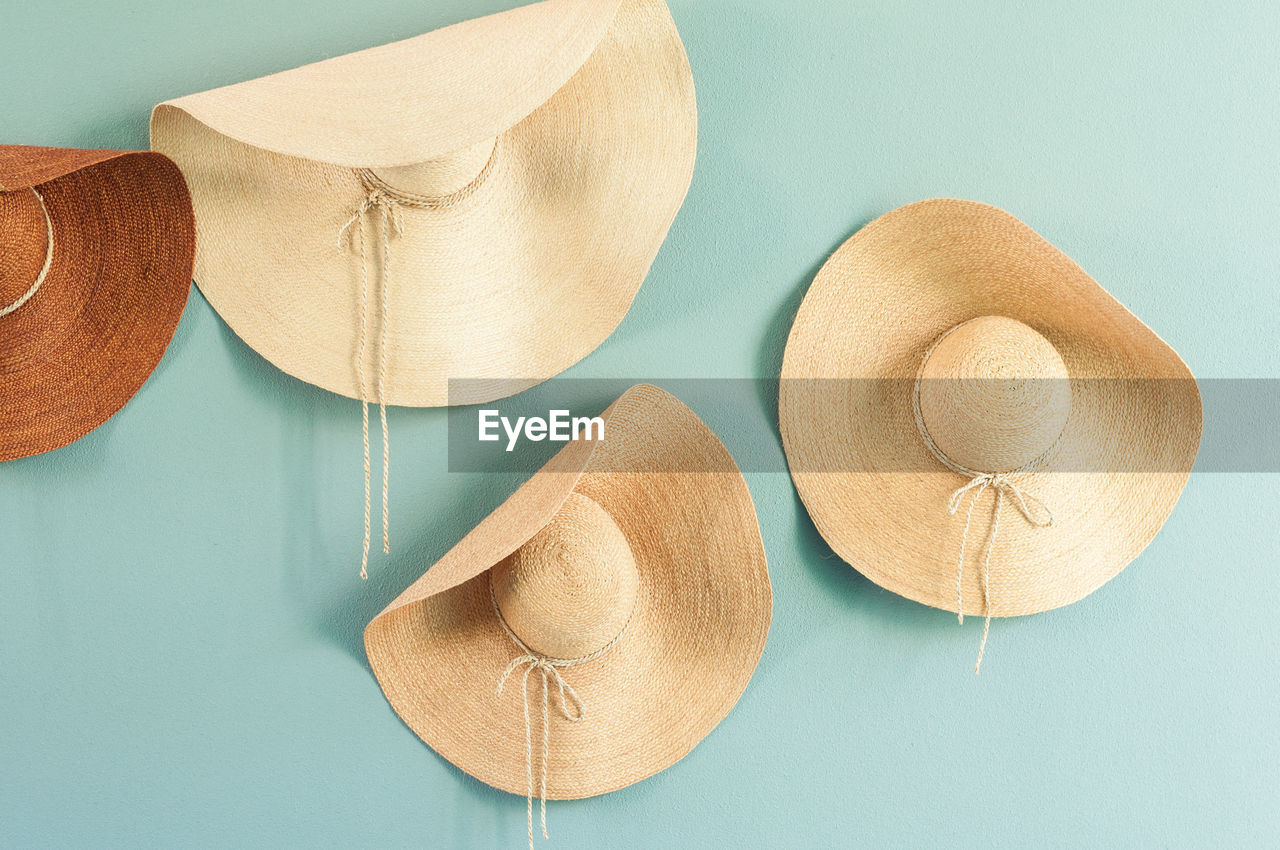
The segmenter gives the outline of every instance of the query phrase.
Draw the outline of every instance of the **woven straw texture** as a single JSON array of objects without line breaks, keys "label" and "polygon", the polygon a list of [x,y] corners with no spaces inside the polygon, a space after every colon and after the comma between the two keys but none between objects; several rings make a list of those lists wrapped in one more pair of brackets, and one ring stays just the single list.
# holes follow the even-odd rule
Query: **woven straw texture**
[{"label": "woven straw texture", "polygon": [[[429,406],[493,400],[551,377],[584,357],[605,339],[624,317],[688,190],[696,147],[696,105],[688,60],[663,0],[548,0],[400,42],[159,105],[152,116],[152,147],[175,158],[192,186],[200,237],[196,282],[217,311],[248,344],[290,375],[348,396],[375,400],[360,379],[384,371],[386,404]],[[449,398],[449,377],[482,381],[470,396]],[[368,289],[386,288],[386,311],[370,309]],[[388,216],[365,205],[375,188]],[[368,242],[368,286],[363,286],[361,248]],[[375,342],[361,346],[363,317]]]},{"label": "woven straw texture", "polygon": [[[1057,249],[1007,212],[975,202],[935,199],[904,206],[870,223],[847,241],[819,271],[799,310],[784,353],[779,416],[784,446],[798,492],[819,531],[835,552],[878,585],[929,606],[975,615],[1014,616],[1039,612],[1079,600],[1113,577],[1140,553],[1166,520],[1185,485],[1199,445],[1202,415],[1198,390],[1189,371],[1174,351]],[[1052,509],[1052,524],[1026,522],[1008,506],[990,551],[989,611],[982,586],[984,545],[992,530],[991,495],[973,513],[960,585],[956,573],[966,516],[948,514],[948,501],[965,480],[932,457],[914,420],[912,388],[916,377],[942,378],[921,390],[920,404],[930,437],[983,472],[1005,472],[1046,454],[1045,464],[1016,476],[1023,494]],[[1001,387],[1035,387],[1034,398],[1011,398],[1013,415],[1001,417]],[[974,377],[1035,379],[1027,382],[963,382]]]},{"label": "woven straw texture", "polygon": [[642,385],[630,389],[605,412],[606,438],[600,443],[570,443],[553,461],[558,472],[540,471],[369,624],[364,635],[370,663],[392,707],[423,740],[458,768],[495,787],[524,796],[527,790],[525,727],[519,683],[495,696],[496,681],[518,652],[494,610],[495,597],[512,629],[545,651],[590,652],[608,646],[598,658],[563,670],[564,678],[580,697],[585,716],[576,723],[552,711],[546,797],[579,798],[612,791],[648,777],[682,758],[724,718],[742,694],[763,650],[771,614],[771,589],[754,507],[744,479],[715,435],[681,402],[659,389]]},{"label": "woven straw texture", "polygon": [[60,448],[103,424],[135,394],[160,361],[174,333],[190,291],[196,232],[189,197],[181,172],[166,157],[149,152],[91,151],[0,145],[0,311],[0,378],[0,462]]}]

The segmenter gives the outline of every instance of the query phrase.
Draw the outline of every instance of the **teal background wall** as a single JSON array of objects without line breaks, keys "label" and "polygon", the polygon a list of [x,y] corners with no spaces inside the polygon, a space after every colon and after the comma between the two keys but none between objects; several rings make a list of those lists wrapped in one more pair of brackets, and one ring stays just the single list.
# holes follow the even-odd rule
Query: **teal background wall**
[{"label": "teal background wall", "polygon": [[[284,376],[242,344],[195,290],[168,355],[132,404],[85,440],[48,455],[0,465],[0,844],[8,846],[521,846],[525,801],[484,787],[439,759],[394,716],[367,668],[359,638],[364,623],[517,486],[519,476],[447,474],[444,411],[393,409],[393,556],[374,558],[369,583],[357,579],[361,527],[358,405]],[[857,227],[897,205],[938,194],[979,199],[1009,209],[1056,243],[1172,344],[1200,377],[1278,377],[1280,305],[1280,8],[1271,2],[903,2],[670,0],[695,73],[701,118],[698,163],[689,197],[627,320],[571,377],[775,377],[792,315],[819,264]],[[970,674],[981,626],[886,594],[830,555],[783,474],[749,475],[771,564],[776,613],[763,661],[737,709],[685,760],[651,780],[602,798],[550,805],[553,845],[559,848],[709,846],[1275,846],[1280,840],[1280,584],[1276,476],[1196,473],[1163,533],[1121,576],[1076,606],[996,625],[982,676]],[[515,4],[510,0],[0,1],[0,143],[145,148],[148,110],[157,101],[404,37]],[[772,401],[760,399],[759,425],[771,428]]]}]

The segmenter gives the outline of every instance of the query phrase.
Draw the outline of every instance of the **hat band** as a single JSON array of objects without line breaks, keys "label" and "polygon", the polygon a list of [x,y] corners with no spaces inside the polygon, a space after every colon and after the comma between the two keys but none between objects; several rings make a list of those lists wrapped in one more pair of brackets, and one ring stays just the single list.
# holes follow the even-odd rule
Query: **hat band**
[{"label": "hat band", "polygon": [[1065,426],[1052,445],[1036,458],[1012,470],[1001,472],[984,472],[971,469],[950,458],[930,436],[922,413],[920,394],[924,371],[931,354],[945,338],[965,322],[949,329],[937,338],[922,357],[913,385],[912,402],[916,427],[927,449],[944,467],[971,479],[953,492],[948,502],[948,514],[955,516],[966,497],[970,497],[956,565],[956,593],[958,622],[963,625],[963,572],[965,553],[974,507],[989,487],[995,494],[992,524],[985,543],[982,571],[984,626],[974,671],[979,674],[992,618],[990,590],[990,565],[992,550],[998,533],[1003,503],[1006,495],[1012,500],[1028,523],[1038,528],[1053,525],[1053,513],[1042,501],[1019,487],[1010,476],[1034,472],[1058,449],[1066,430]]},{"label": "hat band", "polygon": [[527,819],[529,848],[534,847],[533,818],[533,789],[534,785],[532,731],[528,691],[528,679],[535,670],[540,672],[542,680],[542,750],[540,768],[539,791],[541,827],[543,839],[549,838],[546,825],[546,785],[548,772],[550,684],[553,679],[559,691],[559,707],[561,715],[568,721],[574,723],[580,722],[584,716],[583,702],[574,690],[564,679],[559,670],[596,660],[614,648],[627,633],[633,617],[629,616],[619,633],[603,647],[587,655],[572,659],[560,659],[538,653],[522,641],[506,621],[497,602],[490,569],[488,587],[492,607],[505,633],[522,653],[511,660],[499,678],[495,693],[500,695],[507,680],[513,672],[521,667],[526,668],[522,677],[522,695],[525,730],[525,744],[527,791]]},{"label": "hat band", "polygon": [[[37,277],[31,287],[10,304],[0,308],[0,319],[6,316],[23,306],[29,299],[35,295],[45,280],[51,268],[54,254],[54,232],[52,220],[42,195],[33,187],[28,188],[36,199],[45,219],[47,236],[47,248],[45,261]],[[0,186],[0,192],[6,191]]]},{"label": "hat band", "polygon": [[438,196],[431,196],[398,189],[388,183],[371,169],[361,168],[356,171],[367,191],[382,193],[398,205],[412,208],[438,210],[454,206],[474,194],[486,181],[494,169],[501,143],[501,136],[494,137],[494,144],[486,163],[471,181],[457,190]]},{"label": "hat band", "polygon": [[370,212],[378,211],[377,226],[382,252],[382,275],[379,297],[379,329],[376,395],[381,424],[383,451],[382,486],[382,517],[383,551],[389,555],[389,432],[385,399],[386,349],[385,339],[388,328],[392,229],[398,236],[404,232],[403,208],[439,210],[458,204],[476,192],[492,173],[500,144],[496,139],[494,148],[481,172],[467,185],[447,195],[432,197],[400,191],[386,183],[369,169],[357,169],[357,173],[366,191],[366,196],[349,220],[340,229],[338,235],[339,250],[343,250],[349,233],[357,236],[361,280],[359,337],[355,363],[362,407],[362,426],[364,481],[364,534],[360,577],[366,580],[371,537],[371,465],[369,431],[369,390],[365,362],[368,345],[369,261],[363,221]]}]

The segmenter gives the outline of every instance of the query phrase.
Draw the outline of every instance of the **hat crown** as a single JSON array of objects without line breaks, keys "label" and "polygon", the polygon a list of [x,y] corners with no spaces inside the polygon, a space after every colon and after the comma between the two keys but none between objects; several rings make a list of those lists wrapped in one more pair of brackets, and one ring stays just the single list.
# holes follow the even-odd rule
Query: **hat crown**
[{"label": "hat crown", "polygon": [[514,634],[533,651],[552,658],[577,659],[601,650],[621,634],[629,620],[638,595],[639,575],[631,548],[615,522],[601,506],[583,494],[572,493],[549,524],[492,570],[493,593],[499,610]]},{"label": "hat crown", "polygon": [[48,236],[47,223],[39,201],[31,190],[9,191],[0,190],[0,321],[4,320],[4,310],[25,296],[39,277],[48,253]]},{"label": "hat crown", "polygon": [[1022,322],[1000,316],[982,316],[956,325],[939,338],[920,369],[918,396],[922,423],[937,448],[953,462],[976,472],[998,473],[1019,470],[1043,457],[1057,443],[1067,424],[1071,406],[1070,374],[1060,354],[1044,336]]}]

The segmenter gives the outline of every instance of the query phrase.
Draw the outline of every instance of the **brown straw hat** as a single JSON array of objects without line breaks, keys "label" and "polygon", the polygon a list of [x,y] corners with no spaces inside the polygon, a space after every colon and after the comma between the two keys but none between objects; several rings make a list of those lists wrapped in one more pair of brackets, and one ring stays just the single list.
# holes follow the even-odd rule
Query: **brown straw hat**
[{"label": "brown straw hat", "polygon": [[[200,238],[195,281],[212,305],[246,343],[288,374],[366,403],[418,406],[478,403],[510,395],[565,370],[597,347],[623,319],[688,190],[696,151],[696,110],[692,77],[679,35],[663,0],[548,0],[409,39],[159,105],[151,118],[152,147],[174,157],[192,188]],[[448,378],[468,379],[450,397]],[[389,461],[383,408],[384,478]]]},{"label": "brown straw hat", "polygon": [[165,157],[156,153],[63,149],[0,145],[0,462],[45,452],[70,444],[106,421],[136,393],[163,356],[183,311],[191,285],[195,232],[189,196],[181,172]]},{"label": "brown straw hat", "polygon": [[1188,369],[1173,350],[1059,250],[1005,211],[970,201],[935,199],[904,206],[870,223],[843,244],[818,273],[799,310],[784,353],[779,424],[796,488],[821,534],[837,554],[882,587],[932,607],[989,618],[1040,612],[1077,601],[1113,577],[1140,553],[1166,520],[1185,485],[1198,450],[1202,415],[1198,390]]},{"label": "brown straw hat", "polygon": [[770,622],[771,593],[765,556],[749,488],[722,443],[690,409],[661,389],[639,384],[626,392],[604,413],[604,441],[572,442],[370,623],[364,634],[369,660],[389,702],[409,727],[445,758],[481,781],[530,799],[530,839],[532,843],[532,797],[547,799],[579,798],[610,792],[651,776],[682,758],[724,718],[740,697],[760,658]]}]

